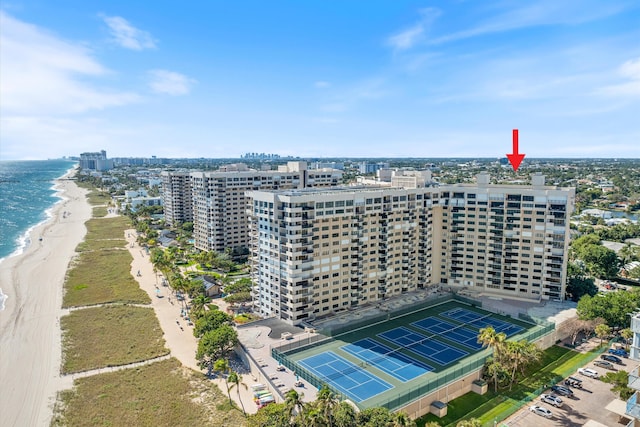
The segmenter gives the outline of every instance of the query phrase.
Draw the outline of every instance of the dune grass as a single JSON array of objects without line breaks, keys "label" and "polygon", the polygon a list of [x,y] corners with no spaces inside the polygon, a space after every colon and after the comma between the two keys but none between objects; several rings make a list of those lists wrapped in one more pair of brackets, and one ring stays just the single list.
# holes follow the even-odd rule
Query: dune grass
[{"label": "dune grass", "polygon": [[139,286],[130,273],[130,265],[133,259],[127,250],[114,249],[85,252],[80,253],[68,272],[64,287],[63,307],[69,307],[90,305],[113,302],[150,304],[150,298]]},{"label": "dune grass", "polygon": [[85,223],[87,230],[86,240],[117,239],[124,239],[124,230],[131,227],[131,223],[130,219],[124,216],[116,216],[118,217],[102,218],[92,218]]},{"label": "dune grass", "polygon": [[152,308],[125,306],[105,306],[88,308],[74,311],[60,319],[63,333],[63,373],[71,373],[110,366],[114,366],[137,362],[167,354],[169,350],[164,347],[165,342],[162,337],[163,333]]},{"label": "dune grass", "polygon": [[95,218],[100,218],[105,217],[108,213],[108,208],[104,206],[97,206],[92,209],[92,216]]},{"label": "dune grass", "polygon": [[126,239],[103,239],[101,240],[86,240],[80,243],[76,248],[76,252],[97,251],[107,249],[120,249],[125,250],[126,244]]},{"label": "dune grass", "polygon": [[86,195],[88,202],[92,205],[107,205],[111,200],[111,195],[107,192],[103,192],[97,189],[93,189]]},{"label": "dune grass", "polygon": [[229,409],[227,397],[201,374],[180,366],[178,360],[170,359],[138,368],[103,374],[77,380],[73,389],[60,393],[51,426],[146,426],[169,427],[180,426],[191,427],[200,425],[213,426],[245,426],[246,422],[239,409]]}]

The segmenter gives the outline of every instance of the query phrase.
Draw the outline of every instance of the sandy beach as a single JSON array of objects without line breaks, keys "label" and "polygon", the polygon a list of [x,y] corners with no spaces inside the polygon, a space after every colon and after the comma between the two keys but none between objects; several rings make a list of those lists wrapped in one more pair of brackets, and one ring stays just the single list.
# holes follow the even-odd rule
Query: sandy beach
[{"label": "sandy beach", "polygon": [[8,297],[4,310],[0,312],[0,414],[3,426],[49,426],[57,390],[72,387],[71,379],[60,377],[61,339],[59,323],[62,312],[61,307],[63,283],[69,263],[75,253],[75,249],[86,233],[85,223],[91,216],[92,210],[85,197],[86,190],[80,188],[72,181],[60,178],[55,186],[64,200],[55,205],[50,219],[33,230],[30,236],[31,243],[22,254],[5,259],[0,265],[0,287]]}]

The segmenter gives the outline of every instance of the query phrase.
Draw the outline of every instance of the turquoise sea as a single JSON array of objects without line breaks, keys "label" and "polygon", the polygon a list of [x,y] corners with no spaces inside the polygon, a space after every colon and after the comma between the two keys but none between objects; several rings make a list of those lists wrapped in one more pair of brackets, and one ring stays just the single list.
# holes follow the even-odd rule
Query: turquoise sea
[{"label": "turquoise sea", "polygon": [[62,176],[68,171],[76,166],[78,162],[66,160],[47,160],[45,161],[0,161],[0,261],[9,256],[21,253],[29,245],[28,236],[29,231],[40,223],[48,219],[51,207],[62,198],[55,195],[54,180]]}]

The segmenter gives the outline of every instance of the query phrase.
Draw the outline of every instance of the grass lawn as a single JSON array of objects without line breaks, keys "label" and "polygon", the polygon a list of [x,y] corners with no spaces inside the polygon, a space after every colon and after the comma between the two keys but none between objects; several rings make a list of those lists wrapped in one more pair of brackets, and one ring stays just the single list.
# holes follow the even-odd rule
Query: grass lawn
[{"label": "grass lawn", "polygon": [[540,361],[530,367],[527,374],[523,380],[515,384],[512,390],[500,389],[494,394],[492,384],[488,392],[483,397],[471,392],[449,402],[447,416],[442,418],[429,414],[417,420],[417,425],[421,427],[430,421],[435,421],[444,426],[454,424],[461,419],[477,418],[484,423],[492,424],[494,419],[501,420],[512,413],[519,407],[518,405],[535,397],[548,386],[554,384],[562,378],[574,374],[577,368],[582,366],[595,358],[602,350],[582,354],[562,347],[553,346],[544,351]]},{"label": "grass lawn", "polygon": [[168,354],[169,350],[165,348],[160,326],[152,308],[146,308],[126,306],[107,306],[90,308],[74,311],[61,319],[61,328],[63,332],[63,373],[69,373],[136,362],[163,355]]},{"label": "grass lawn", "polygon": [[[180,366],[177,360],[172,359],[133,369],[127,369],[117,372],[102,374],[77,380],[73,389],[60,393],[53,420],[51,426],[149,426],[166,427],[183,426],[187,427],[200,426],[245,426],[246,422],[239,409],[229,409],[227,396],[201,374]],[[254,402],[245,402],[246,405]]]},{"label": "grass lawn", "polygon": [[112,302],[137,303],[151,303],[148,295],[140,289],[138,284],[131,275],[130,268],[132,258],[129,252],[125,250],[114,249],[79,253],[80,254],[68,272],[64,287],[65,291],[63,302],[63,307],[81,306]]},{"label": "grass lawn", "polygon": [[105,217],[108,213],[108,208],[104,206],[96,206],[98,207],[94,207],[92,211],[93,211],[92,215],[94,218],[98,218]]}]

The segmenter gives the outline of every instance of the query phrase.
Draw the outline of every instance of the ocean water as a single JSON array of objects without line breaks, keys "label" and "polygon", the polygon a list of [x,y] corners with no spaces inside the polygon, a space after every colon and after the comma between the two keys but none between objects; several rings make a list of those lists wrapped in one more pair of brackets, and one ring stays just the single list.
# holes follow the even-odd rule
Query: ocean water
[{"label": "ocean water", "polygon": [[75,166],[77,162],[65,160],[48,160],[44,161],[0,161],[0,261],[9,256],[21,253],[30,243],[27,238],[30,230],[40,223],[48,219],[51,208],[62,198],[55,196],[54,179],[59,178]]},{"label": "ocean water", "polygon": [[[0,161],[0,263],[7,257],[19,254],[30,244],[28,236],[30,231],[36,226],[49,218],[52,206],[63,199],[55,195],[54,179],[61,177],[75,166],[78,162],[63,160],[49,160],[45,161]],[[0,311],[4,310],[4,303],[9,296],[5,295],[0,288]]]}]

